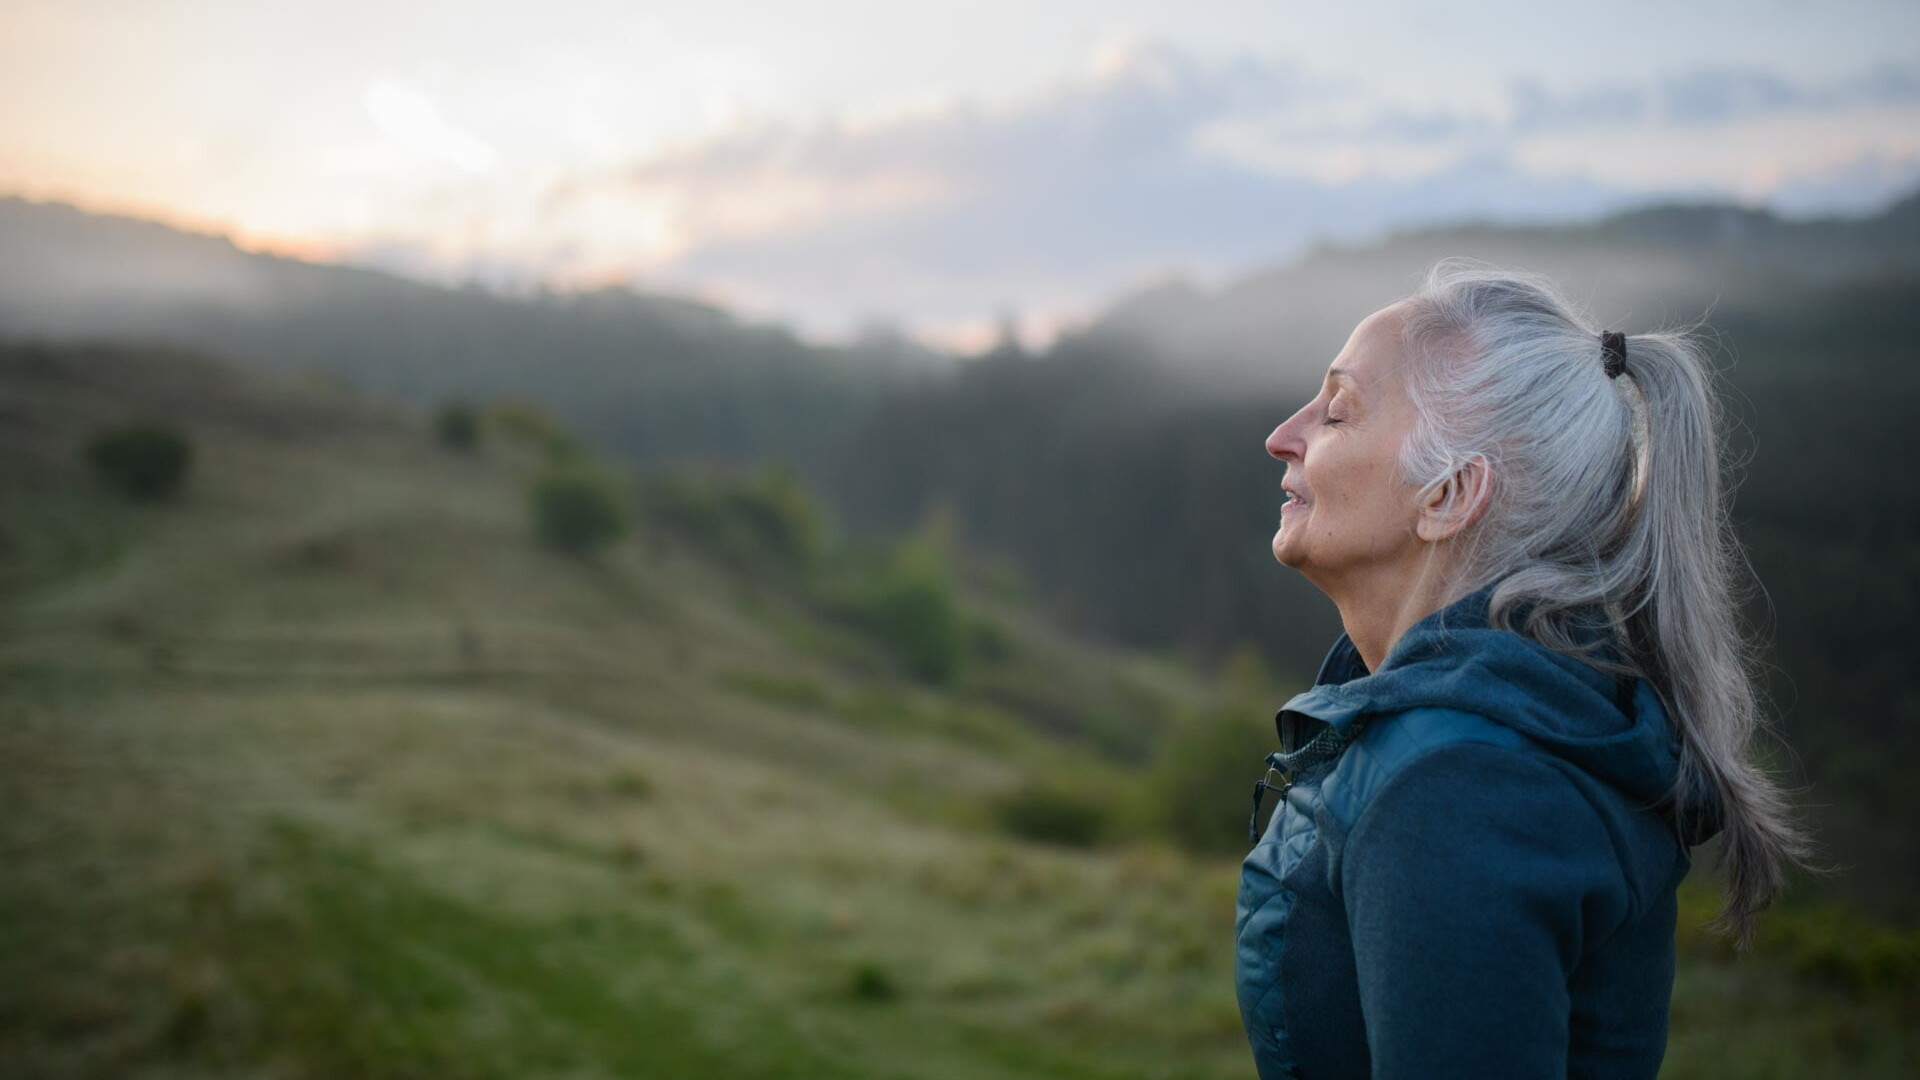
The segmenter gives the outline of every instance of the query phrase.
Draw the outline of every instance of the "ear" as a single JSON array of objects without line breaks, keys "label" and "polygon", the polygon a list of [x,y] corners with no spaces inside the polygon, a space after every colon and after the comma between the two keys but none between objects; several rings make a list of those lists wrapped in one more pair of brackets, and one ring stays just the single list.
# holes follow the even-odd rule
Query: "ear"
[{"label": "ear", "polygon": [[1453,538],[1483,515],[1491,499],[1492,478],[1488,460],[1482,455],[1475,455],[1440,484],[1433,487],[1422,499],[1417,509],[1416,532],[1419,538],[1430,543],[1436,543]]}]

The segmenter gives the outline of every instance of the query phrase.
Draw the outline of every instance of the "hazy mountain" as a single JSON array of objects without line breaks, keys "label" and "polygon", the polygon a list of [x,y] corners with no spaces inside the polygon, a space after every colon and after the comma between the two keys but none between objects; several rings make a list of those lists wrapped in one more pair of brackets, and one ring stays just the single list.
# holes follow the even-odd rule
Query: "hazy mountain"
[{"label": "hazy mountain", "polygon": [[621,289],[510,300],[479,288],[446,289],[375,272],[241,251],[225,238],[178,230],[150,222],[9,198],[0,200],[0,334],[57,338],[100,337],[179,343],[276,365],[329,371],[364,389],[425,401],[450,396],[523,396],[542,400],[609,449],[630,454],[749,460],[777,456],[808,460],[886,384],[913,381],[945,365],[948,358],[897,333],[875,330],[851,348],[820,348],[801,341],[783,326],[750,324],[706,303]]},{"label": "hazy mountain", "polygon": [[1546,273],[1568,284],[1598,316],[1642,331],[1708,314],[1766,309],[1791,300],[1805,286],[1829,287],[1920,270],[1920,190],[1871,217],[1793,221],[1769,212],[1724,204],[1670,203],[1623,212],[1589,223],[1554,225],[1463,224],[1397,231],[1374,243],[1321,247],[1296,262],[1249,275],[1210,293],[1182,280],[1165,281],[1119,300],[1081,332],[1092,338],[1145,344],[1185,366],[1225,377],[1211,388],[1237,396],[1244,387],[1316,383],[1359,319],[1412,290],[1424,269],[1445,256],[1465,256]]}]

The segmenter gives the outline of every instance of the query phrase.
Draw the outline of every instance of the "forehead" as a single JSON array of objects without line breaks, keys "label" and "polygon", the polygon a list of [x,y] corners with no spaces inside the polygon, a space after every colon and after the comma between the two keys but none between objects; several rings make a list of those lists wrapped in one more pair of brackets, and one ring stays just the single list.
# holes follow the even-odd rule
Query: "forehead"
[{"label": "forehead", "polygon": [[1380,380],[1397,374],[1401,357],[1400,345],[1401,313],[1397,304],[1372,313],[1358,324],[1345,346],[1329,367],[1326,378],[1329,385],[1363,391]]}]

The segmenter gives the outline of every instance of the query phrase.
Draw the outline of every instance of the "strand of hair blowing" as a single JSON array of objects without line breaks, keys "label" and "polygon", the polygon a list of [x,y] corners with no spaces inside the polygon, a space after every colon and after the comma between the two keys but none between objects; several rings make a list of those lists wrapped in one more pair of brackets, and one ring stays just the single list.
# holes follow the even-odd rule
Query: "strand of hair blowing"
[{"label": "strand of hair blowing", "polygon": [[[1492,503],[1453,554],[1458,593],[1499,579],[1489,604],[1492,621],[1608,671],[1646,677],[1665,703],[1681,748],[1672,806],[1691,807],[1690,794],[1711,788],[1720,798],[1722,823],[1719,865],[1727,881],[1726,906],[1712,927],[1750,948],[1755,918],[1784,888],[1787,861],[1807,866],[1813,849],[1780,787],[1754,757],[1755,737],[1766,728],[1753,673],[1761,648],[1743,630],[1734,578],[1745,562],[1721,480],[1722,416],[1707,358],[1686,329],[1629,336],[1626,373],[1612,381],[1604,374],[1598,327],[1544,277],[1450,258],[1435,265],[1408,303],[1403,333],[1416,420],[1399,457],[1404,479],[1430,489],[1477,456],[1491,467]],[[1623,668],[1578,645],[1580,625],[1596,608],[1604,610],[1628,663]]]}]

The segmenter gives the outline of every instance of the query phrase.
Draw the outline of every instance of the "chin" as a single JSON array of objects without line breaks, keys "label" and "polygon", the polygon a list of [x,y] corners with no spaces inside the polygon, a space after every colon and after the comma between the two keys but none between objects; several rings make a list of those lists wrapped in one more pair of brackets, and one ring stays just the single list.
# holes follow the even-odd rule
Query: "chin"
[{"label": "chin", "polygon": [[1288,550],[1289,545],[1283,533],[1276,533],[1271,545],[1271,551],[1276,561],[1283,565],[1297,568],[1296,563]]}]

